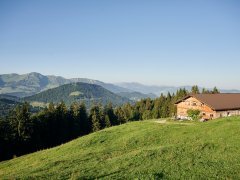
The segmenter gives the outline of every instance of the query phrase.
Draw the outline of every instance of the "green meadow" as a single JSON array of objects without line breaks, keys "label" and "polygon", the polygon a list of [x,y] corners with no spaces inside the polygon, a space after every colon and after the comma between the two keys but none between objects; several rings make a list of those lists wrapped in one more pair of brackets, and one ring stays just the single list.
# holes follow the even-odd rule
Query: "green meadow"
[{"label": "green meadow", "polygon": [[70,142],[54,148],[41,151],[6,161],[0,163],[0,179],[44,179],[126,179],[240,179],[240,117],[230,117],[202,123],[198,122],[187,122],[155,120],[151,120],[132,122],[118,126],[105,129],[77,139]]}]

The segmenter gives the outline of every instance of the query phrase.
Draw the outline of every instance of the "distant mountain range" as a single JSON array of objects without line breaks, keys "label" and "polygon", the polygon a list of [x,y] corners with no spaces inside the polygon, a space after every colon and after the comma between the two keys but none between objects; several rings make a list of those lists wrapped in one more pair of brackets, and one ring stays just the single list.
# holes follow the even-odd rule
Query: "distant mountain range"
[{"label": "distant mountain range", "polygon": [[[133,82],[131,83],[127,82],[124,82],[120,83],[116,83],[114,84],[120,87],[127,89],[131,91],[135,91],[140,92],[146,94],[147,94],[151,93],[156,95],[157,96],[161,95],[161,93],[166,94],[169,92],[172,93],[176,93],[177,90],[181,88],[184,88],[189,91],[191,90],[192,86],[157,86],[152,86],[144,85],[139,83]],[[220,89],[220,92],[225,93],[240,93],[240,90],[233,89],[233,90]],[[203,87],[199,87],[200,91],[204,88]]]},{"label": "distant mountain range", "polygon": [[[180,88],[185,88],[190,91],[191,86],[179,86],[180,87],[172,86],[151,86],[145,85],[138,83],[132,82],[134,83],[127,83],[127,82],[111,84],[112,83],[105,83],[101,81],[84,78],[77,78],[67,79],[60,76],[48,75],[43,75],[39,73],[33,72],[31,73],[21,75],[17,74],[4,74],[0,75],[0,94],[6,94],[21,97],[31,96],[49,89],[53,88],[58,87],[65,84],[80,82],[91,84],[95,84],[100,86],[106,89],[123,97],[125,97],[135,101],[144,98],[148,97],[153,98],[160,95],[161,93],[166,94],[169,92],[174,93]],[[221,92],[228,93],[240,93],[240,90],[228,90],[220,89]],[[202,89],[200,86],[200,90]]]},{"label": "distant mountain range", "polygon": [[110,102],[114,105],[120,105],[128,102],[132,102],[127,98],[125,98],[114,93],[106,89],[101,86],[95,84],[91,84],[79,82],[75,83],[67,84],[54,88],[50,89],[28,97],[26,97],[22,100],[30,102],[34,106],[43,106],[51,102],[55,103],[59,103],[63,101],[68,105],[72,104],[74,102],[84,102],[88,108],[94,103],[100,103],[103,105],[105,105]]},{"label": "distant mountain range", "polygon": [[115,93],[123,97],[125,97],[133,101],[138,101],[142,99],[149,98],[154,99],[158,97],[156,95],[151,93],[147,94],[142,93],[138,92],[121,92],[119,93]]}]

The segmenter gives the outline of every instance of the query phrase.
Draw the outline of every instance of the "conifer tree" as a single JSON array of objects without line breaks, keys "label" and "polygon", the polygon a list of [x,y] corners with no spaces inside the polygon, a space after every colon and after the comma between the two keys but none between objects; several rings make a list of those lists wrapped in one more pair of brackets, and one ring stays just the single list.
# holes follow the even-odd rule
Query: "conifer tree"
[{"label": "conifer tree", "polygon": [[98,105],[95,105],[91,107],[90,112],[89,118],[90,118],[92,125],[92,132],[95,132],[100,130],[101,128],[101,123],[100,125],[101,120],[100,109]]},{"label": "conifer tree", "polygon": [[80,133],[80,122],[78,117],[79,115],[79,104],[75,102],[71,104],[70,109],[68,113],[67,122],[68,120],[68,127],[65,128],[68,128],[70,139],[78,137]]},{"label": "conifer tree", "polygon": [[209,94],[213,93],[213,92],[207,89],[203,88],[202,90],[202,94]]},{"label": "conifer tree", "polygon": [[89,121],[87,113],[85,104],[83,103],[82,102],[79,106],[78,120],[80,121],[80,131],[81,135],[83,135],[87,134],[91,132],[91,122]]},{"label": "conifer tree", "polygon": [[50,102],[48,106],[48,111],[50,112],[54,112],[55,111],[55,107],[53,102]]},{"label": "conifer tree", "polygon": [[[118,124],[117,121],[117,117],[115,116],[113,108],[111,103],[109,103],[104,107],[104,111],[105,121],[107,120],[108,121],[109,120],[110,125],[109,123],[108,125],[108,123],[109,122],[106,122],[107,125],[109,126],[108,127],[112,125],[116,125]],[[108,117],[106,120],[106,116]]]},{"label": "conifer tree", "polygon": [[216,85],[213,89],[212,93],[215,94],[217,94],[221,92],[217,89]]},{"label": "conifer tree", "polygon": [[12,131],[13,138],[17,140],[18,141],[26,141],[30,139],[31,133],[31,126],[30,111],[30,106],[29,104],[25,102],[23,105],[18,105],[14,111],[12,113],[8,119],[9,119],[9,123]]},{"label": "conifer tree", "polygon": [[55,125],[56,131],[56,143],[58,144],[62,142],[64,142],[68,139],[69,135],[69,129],[66,127],[69,127],[67,117],[67,108],[64,102],[62,101],[61,103],[57,105],[55,113],[56,121]]},{"label": "conifer tree", "polygon": [[106,129],[107,127],[111,127],[111,123],[110,120],[109,115],[105,115],[105,116],[104,120]]},{"label": "conifer tree", "polygon": [[117,124],[122,124],[126,122],[125,118],[124,117],[124,113],[122,109],[122,107],[117,107],[114,111],[114,113],[117,119]]},{"label": "conifer tree", "polygon": [[193,85],[195,86],[192,86],[191,93],[194,94],[199,94],[199,92],[200,94],[199,89],[197,85]]}]

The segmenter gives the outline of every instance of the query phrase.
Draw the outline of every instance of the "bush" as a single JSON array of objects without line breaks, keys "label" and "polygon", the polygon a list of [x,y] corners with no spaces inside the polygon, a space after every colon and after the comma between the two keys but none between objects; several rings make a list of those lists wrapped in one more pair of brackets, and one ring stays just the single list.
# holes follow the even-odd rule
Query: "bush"
[{"label": "bush", "polygon": [[189,109],[187,112],[188,116],[189,117],[193,120],[197,120],[200,119],[200,110]]}]

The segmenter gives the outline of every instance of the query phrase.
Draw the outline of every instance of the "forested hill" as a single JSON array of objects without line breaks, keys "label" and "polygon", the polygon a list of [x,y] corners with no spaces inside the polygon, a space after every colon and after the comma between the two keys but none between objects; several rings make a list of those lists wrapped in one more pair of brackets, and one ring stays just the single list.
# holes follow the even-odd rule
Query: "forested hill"
[{"label": "forested hill", "polygon": [[63,85],[56,88],[51,89],[47,90],[35,95],[23,98],[26,101],[38,103],[51,103],[49,102],[58,103],[62,101],[63,101],[68,105],[72,104],[74,102],[85,102],[86,106],[89,107],[93,103],[100,103],[104,105],[110,102],[114,105],[120,105],[131,101],[128,99],[115,94],[100,86],[99,85],[83,83],[77,82],[79,83],[75,83]]},{"label": "forested hill", "polygon": [[4,94],[0,94],[0,117],[3,116],[7,115],[10,110],[17,105],[20,101],[21,100],[17,97],[9,95]]}]

